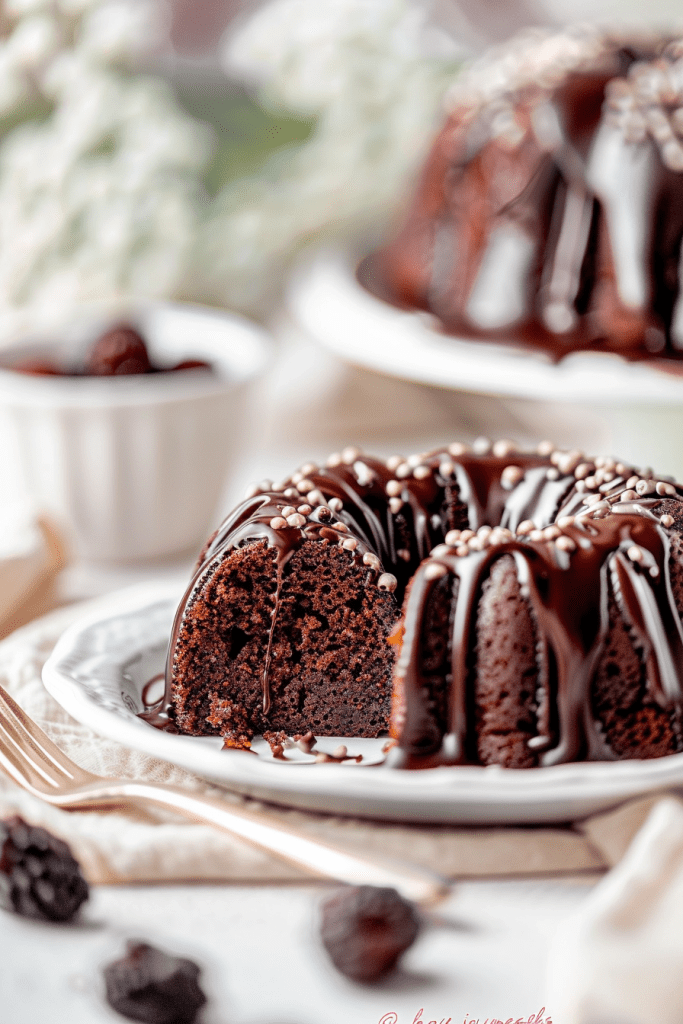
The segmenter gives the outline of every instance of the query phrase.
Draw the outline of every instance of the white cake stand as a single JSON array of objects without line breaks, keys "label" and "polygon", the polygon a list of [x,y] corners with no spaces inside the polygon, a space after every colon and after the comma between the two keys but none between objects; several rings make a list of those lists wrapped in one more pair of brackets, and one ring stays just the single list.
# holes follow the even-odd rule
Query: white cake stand
[{"label": "white cake stand", "polygon": [[300,267],[289,282],[288,305],[297,326],[344,360],[382,373],[438,387],[515,400],[515,410],[531,436],[575,438],[578,445],[589,442],[592,450],[607,444],[612,453],[639,466],[649,466],[683,480],[683,365],[680,373],[643,362],[629,363],[614,355],[588,352],[572,354],[556,365],[542,354],[507,346],[440,334],[436,320],[428,314],[402,311],[373,296],[357,281],[354,260],[339,251],[318,254]]}]

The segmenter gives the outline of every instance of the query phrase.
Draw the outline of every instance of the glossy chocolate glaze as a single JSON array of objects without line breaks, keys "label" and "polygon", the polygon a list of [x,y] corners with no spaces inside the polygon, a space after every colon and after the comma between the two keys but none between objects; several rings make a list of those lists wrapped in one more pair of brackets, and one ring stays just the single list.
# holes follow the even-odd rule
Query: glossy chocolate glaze
[{"label": "glossy chocolate glaze", "polygon": [[[453,549],[436,554],[420,567],[413,582],[406,611],[405,638],[397,673],[401,681],[404,702],[399,730],[401,753],[393,757],[393,764],[422,767],[444,764],[477,763],[469,694],[471,683],[470,653],[473,647],[477,604],[493,561],[509,553],[515,560],[519,580],[527,593],[539,637],[538,665],[555,664],[555,678],[542,681],[554,696],[558,717],[557,735],[541,730],[528,744],[541,755],[542,766],[577,760],[609,760],[614,758],[592,714],[590,690],[608,630],[608,582],[618,589],[622,611],[646,657],[648,689],[662,708],[680,707],[683,696],[683,630],[671,587],[668,531],[655,513],[662,500],[619,501],[619,487],[625,489],[623,480],[607,496],[614,501],[605,517],[595,518],[587,508],[559,533],[570,540],[574,550],[563,550],[555,541],[517,537],[499,541],[482,551],[470,550],[461,557]],[[458,579],[457,596],[453,598],[448,732],[438,736],[427,724],[429,720],[420,652],[421,623],[433,589],[444,576]],[[572,495],[569,508],[577,503]]]},{"label": "glossy chocolate glaze", "polygon": [[534,79],[535,50],[529,47],[528,69],[505,87],[505,74],[498,88],[454,109],[434,145],[404,224],[393,241],[359,267],[360,282],[380,296],[401,306],[431,311],[448,333],[541,349],[556,360],[573,351],[587,349],[618,352],[625,358],[676,361],[683,358],[683,300],[681,250],[683,221],[683,47],[669,38],[624,46],[605,39],[596,57],[545,78]]},{"label": "glossy chocolate glaze", "polygon": [[[275,552],[276,580],[274,608],[263,672],[263,710],[270,707],[270,653],[282,582],[289,559],[308,540],[344,545],[360,571],[368,572],[368,584],[394,590],[399,603],[411,582],[404,610],[404,636],[396,675],[401,699],[392,727],[400,743],[390,754],[390,763],[408,768],[476,762],[470,699],[474,621],[482,587],[496,558],[512,555],[539,634],[539,666],[556,665],[555,678],[542,680],[557,705],[557,727],[552,726],[548,708],[539,713],[538,733],[528,741],[545,765],[583,758],[608,759],[613,757],[592,717],[590,690],[607,631],[608,587],[617,591],[623,615],[646,656],[649,692],[662,707],[680,706],[683,693],[683,633],[671,586],[669,566],[669,531],[683,496],[677,485],[611,460],[591,460],[576,452],[558,452],[548,444],[535,453],[521,453],[510,442],[478,445],[476,451],[457,444],[407,459],[396,457],[383,462],[350,448],[323,467],[309,465],[275,487],[267,480],[226,519],[204,550],[176,617],[168,656],[165,697],[143,717],[157,725],[172,724],[173,653],[183,618],[208,569],[231,549],[264,539]],[[453,581],[448,709],[449,727],[440,733],[429,720],[421,651],[423,621],[435,586],[446,577]]]}]

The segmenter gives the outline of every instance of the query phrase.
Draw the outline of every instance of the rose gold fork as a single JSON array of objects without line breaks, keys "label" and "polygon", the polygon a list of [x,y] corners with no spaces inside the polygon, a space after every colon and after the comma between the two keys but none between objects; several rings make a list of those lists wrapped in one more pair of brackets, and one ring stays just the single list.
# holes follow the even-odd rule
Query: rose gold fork
[{"label": "rose gold fork", "polygon": [[413,865],[348,852],[322,841],[309,838],[265,815],[230,806],[217,799],[193,794],[175,786],[97,776],[79,767],[64,754],[0,686],[0,766],[21,786],[35,796],[64,810],[83,810],[151,804],[172,809],[194,820],[209,823],[316,875],[349,883],[394,887],[406,898],[425,906],[438,902],[450,893],[449,883],[438,875]]}]

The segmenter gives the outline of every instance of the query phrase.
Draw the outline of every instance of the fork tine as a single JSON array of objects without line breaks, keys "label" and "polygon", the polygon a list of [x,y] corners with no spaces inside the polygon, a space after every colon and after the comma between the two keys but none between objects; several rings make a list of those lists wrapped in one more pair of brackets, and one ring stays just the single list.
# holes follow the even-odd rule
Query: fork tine
[{"label": "fork tine", "polygon": [[4,718],[0,713],[0,764],[10,776],[22,785],[42,795],[58,791],[60,783],[31,758],[8,729]]},{"label": "fork tine", "polygon": [[27,756],[26,746],[30,748],[38,771],[42,774],[74,780],[86,774],[54,744],[40,727],[29,718],[1,685],[0,687],[0,716],[12,742],[19,750],[23,756]]}]

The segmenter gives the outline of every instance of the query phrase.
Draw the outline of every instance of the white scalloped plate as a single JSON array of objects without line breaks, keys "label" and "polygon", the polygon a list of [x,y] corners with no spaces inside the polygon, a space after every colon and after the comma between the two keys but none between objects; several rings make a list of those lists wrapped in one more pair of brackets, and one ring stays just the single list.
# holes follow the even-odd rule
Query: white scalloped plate
[{"label": "white scalloped plate", "polygon": [[683,406],[683,374],[662,362],[628,362],[613,353],[577,352],[556,363],[542,353],[506,345],[447,335],[438,330],[438,320],[427,313],[402,310],[376,297],[360,284],[355,274],[355,262],[345,253],[331,250],[306,260],[289,281],[288,304],[296,322],[312,337],[347,361],[398,377],[447,388],[482,394],[537,400],[602,404],[606,406],[633,403],[638,409],[651,404]]},{"label": "white scalloped plate", "polygon": [[135,715],[142,708],[141,691],[146,682],[163,669],[167,641],[179,593],[167,585],[146,585],[114,594],[104,608],[72,625],[59,640],[42,673],[47,690],[74,718],[104,736],[187,769],[203,777],[272,802],[318,810],[397,820],[447,823],[496,824],[566,822],[603,809],[636,795],[683,784],[683,753],[647,761],[572,764],[533,770],[512,770],[494,767],[449,767],[407,772],[379,764],[383,740],[320,738],[317,747],[330,752],[343,741],[352,753],[363,753],[365,763],[315,763],[301,754],[299,764],[273,760],[266,744],[257,743],[258,754],[222,750],[220,739],[182,736],[156,730]]}]

